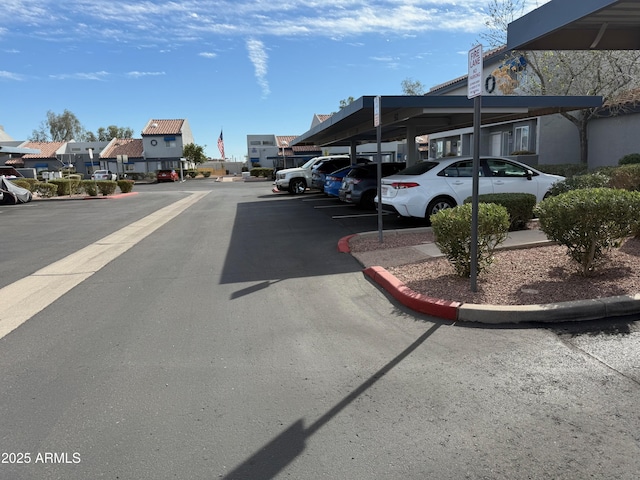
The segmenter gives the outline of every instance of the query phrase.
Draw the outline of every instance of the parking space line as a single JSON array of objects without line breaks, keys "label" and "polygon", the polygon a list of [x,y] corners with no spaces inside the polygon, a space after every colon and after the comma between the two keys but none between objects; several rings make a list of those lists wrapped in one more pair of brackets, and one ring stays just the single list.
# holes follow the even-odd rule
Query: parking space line
[{"label": "parking space line", "polygon": [[[330,217],[333,219],[351,218],[366,217],[371,217],[379,215],[376,213],[361,213],[363,214],[342,215],[337,215]],[[386,216],[390,214],[387,213],[383,212],[382,216]]]},{"label": "parking space line", "polygon": [[324,205],[314,206],[313,208],[317,209],[336,208],[353,208],[356,206],[353,204],[348,204],[342,203],[340,204],[328,205]]}]

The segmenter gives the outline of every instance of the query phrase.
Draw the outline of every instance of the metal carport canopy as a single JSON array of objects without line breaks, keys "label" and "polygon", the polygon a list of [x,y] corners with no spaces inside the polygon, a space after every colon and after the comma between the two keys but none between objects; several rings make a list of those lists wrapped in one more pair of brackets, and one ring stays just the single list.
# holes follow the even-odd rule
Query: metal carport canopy
[{"label": "metal carport canopy", "polygon": [[[381,131],[381,142],[406,140],[408,129],[417,136],[473,126],[473,115],[474,99],[470,99],[465,96],[382,96],[380,101]],[[374,122],[374,96],[362,96],[315,127],[293,140],[292,145],[341,146],[376,142],[377,138]],[[593,108],[602,106],[602,97],[598,96],[484,96],[482,100],[482,124],[490,124],[511,121],[531,117],[587,108]]]},{"label": "metal carport canopy", "polygon": [[509,24],[507,35],[507,50],[513,50],[640,50],[640,2],[633,0],[553,0]]}]

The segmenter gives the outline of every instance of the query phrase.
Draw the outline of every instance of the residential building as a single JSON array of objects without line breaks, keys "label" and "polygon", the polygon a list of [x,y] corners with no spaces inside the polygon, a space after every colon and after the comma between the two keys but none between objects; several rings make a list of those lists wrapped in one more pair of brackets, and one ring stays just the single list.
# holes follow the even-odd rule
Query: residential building
[{"label": "residential building", "polygon": [[[580,138],[576,126],[560,114],[551,114],[506,123],[482,125],[479,154],[511,157],[528,164],[569,164],[580,163]],[[615,116],[604,113],[602,118],[592,120],[589,126],[589,148],[588,165],[591,170],[600,166],[617,164],[618,159],[627,154],[640,152],[640,138],[636,135],[640,128],[640,109],[636,108],[638,100],[630,99],[627,107]],[[484,55],[483,70],[483,96],[503,95],[499,84],[506,81],[509,94],[520,94],[519,84],[526,81],[530,73],[524,57],[514,59],[507,57],[505,47],[490,51]],[[473,154],[473,127],[429,134],[429,158],[440,158],[445,156]],[[431,89],[426,95],[467,95],[467,76],[462,76]]]}]

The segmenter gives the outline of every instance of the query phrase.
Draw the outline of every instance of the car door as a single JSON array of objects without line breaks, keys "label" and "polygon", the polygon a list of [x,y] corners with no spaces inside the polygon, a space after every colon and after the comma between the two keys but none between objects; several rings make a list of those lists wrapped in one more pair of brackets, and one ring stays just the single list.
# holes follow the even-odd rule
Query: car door
[{"label": "car door", "polygon": [[[457,204],[462,204],[468,198],[472,196],[473,190],[473,160],[469,159],[456,162],[443,169],[438,175],[444,179],[456,200]],[[486,176],[483,168],[479,168],[479,195],[493,193],[493,185],[491,179]]]},{"label": "car door", "polygon": [[490,173],[493,186],[493,193],[527,193],[535,195],[538,201],[538,184],[535,177],[529,169],[525,166],[514,163],[504,159],[494,158],[487,158],[484,162]]}]

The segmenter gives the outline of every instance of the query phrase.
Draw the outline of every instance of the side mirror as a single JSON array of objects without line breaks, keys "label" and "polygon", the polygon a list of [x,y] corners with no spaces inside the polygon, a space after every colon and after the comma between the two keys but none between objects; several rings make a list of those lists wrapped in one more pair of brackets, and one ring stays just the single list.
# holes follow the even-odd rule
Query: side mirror
[{"label": "side mirror", "polygon": [[531,170],[527,170],[526,175],[527,180],[532,180],[533,174],[533,172]]}]

